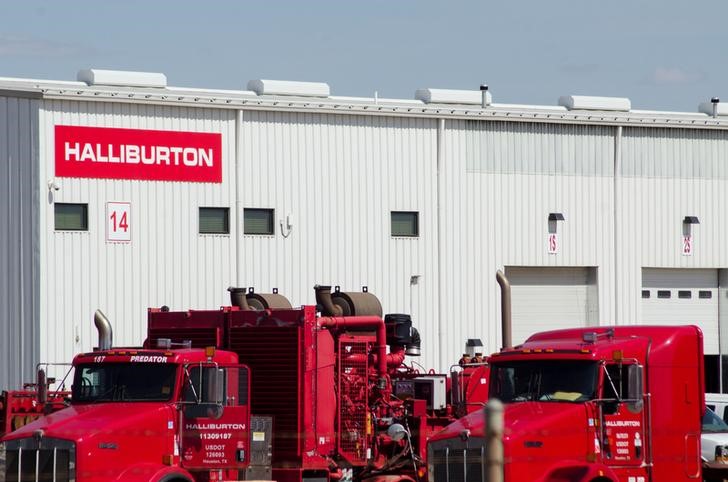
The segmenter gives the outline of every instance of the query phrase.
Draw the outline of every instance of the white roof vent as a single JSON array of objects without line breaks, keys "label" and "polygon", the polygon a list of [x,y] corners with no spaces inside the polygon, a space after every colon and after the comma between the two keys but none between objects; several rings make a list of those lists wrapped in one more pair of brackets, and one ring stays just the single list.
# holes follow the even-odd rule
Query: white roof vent
[{"label": "white roof vent", "polygon": [[247,85],[247,89],[253,91],[259,95],[272,95],[293,96],[316,97],[329,97],[330,93],[329,85],[325,83],[311,82],[288,81],[270,80],[259,79],[255,80],[250,80]]},{"label": "white roof vent", "polygon": [[111,86],[163,88],[167,87],[167,77],[162,73],[139,72],[129,71],[121,71],[94,69],[84,69],[77,72],[77,80],[85,83],[90,86],[98,85]]},{"label": "white roof vent", "polygon": [[[481,105],[482,101],[482,91],[459,90],[439,89],[425,88],[419,89],[415,92],[415,99],[416,99],[428,104],[472,104]],[[490,92],[486,92],[486,104],[490,105],[492,101],[492,97]]]},{"label": "white roof vent", "polygon": [[700,103],[698,108],[699,112],[715,117],[720,116],[728,116],[728,103],[721,103],[717,97],[715,97],[710,100],[712,101]]},{"label": "white roof vent", "polygon": [[559,105],[565,107],[569,110],[586,110],[613,111],[628,112],[632,109],[630,99],[626,98],[612,97],[582,96],[563,96],[559,98]]}]

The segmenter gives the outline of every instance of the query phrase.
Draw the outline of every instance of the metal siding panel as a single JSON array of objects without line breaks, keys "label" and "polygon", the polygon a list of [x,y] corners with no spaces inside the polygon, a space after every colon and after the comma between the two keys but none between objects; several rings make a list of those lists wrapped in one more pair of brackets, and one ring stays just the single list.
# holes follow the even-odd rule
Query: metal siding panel
[{"label": "metal siding panel", "polygon": [[3,389],[22,388],[23,382],[33,381],[35,365],[38,361],[37,270],[37,234],[34,211],[38,204],[37,153],[34,143],[37,137],[38,126],[38,101],[34,100],[6,97],[0,97],[0,161],[0,178],[3,184],[0,195],[0,274],[0,317],[3,321],[0,345],[3,355],[0,365],[0,385]]},{"label": "metal siding panel", "polygon": [[[56,124],[83,125],[148,129],[221,132],[223,140],[223,182],[218,184],[55,178],[61,189],[54,194],[56,202],[89,203],[89,231],[81,233],[54,232],[53,202],[44,203],[40,211],[42,250],[41,349],[45,360],[56,362],[69,361],[74,353],[96,346],[96,334],[92,322],[93,310],[101,308],[112,321],[115,345],[139,346],[146,335],[146,307],[166,304],[174,309],[208,308],[227,304],[225,289],[236,279],[235,242],[233,235],[199,235],[197,225],[198,207],[210,205],[234,208],[235,172],[235,111],[89,102],[45,101],[40,131],[41,161],[41,179],[52,179],[54,170],[53,129]],[[132,203],[131,219],[132,239],[130,244],[106,242],[106,202],[127,201]],[[231,233],[235,232],[235,218],[231,215]]]},{"label": "metal siding panel", "polygon": [[[423,356],[417,362],[428,368],[437,366],[439,344],[437,338],[437,277],[435,173],[436,165],[435,121],[423,119],[245,111],[243,127],[241,187],[241,204],[245,207],[263,207],[276,209],[276,234],[272,236],[243,236],[241,242],[241,281],[262,291],[275,286],[295,304],[313,304],[313,284],[321,283],[339,284],[343,290],[359,290],[364,284],[381,299],[385,312],[412,312],[415,325],[423,336]],[[391,210],[417,210],[420,214],[420,236],[415,239],[391,239],[389,223]],[[289,212],[294,218],[294,226],[289,238],[281,236],[279,223]],[[418,285],[410,285],[411,275],[421,275]]]},{"label": "metal siding panel", "polygon": [[[526,124],[517,130],[501,125],[474,126],[470,121],[447,121],[444,153],[443,194],[450,232],[443,232],[441,251],[445,254],[442,297],[446,300],[452,319],[462,321],[449,326],[450,331],[442,340],[448,351],[463,345],[466,338],[482,338],[487,350],[494,351],[500,347],[500,294],[494,273],[507,265],[596,267],[598,283],[593,289],[599,312],[596,318],[607,324],[614,319],[614,306],[611,302],[614,289],[613,227],[613,179],[610,172],[614,157],[614,141],[607,130],[543,127],[536,124]],[[558,224],[561,248],[558,255],[548,255],[546,247],[548,212],[563,212],[567,220]],[[498,172],[472,172],[473,153],[491,157],[480,161]],[[563,173],[573,168],[578,172]]]}]

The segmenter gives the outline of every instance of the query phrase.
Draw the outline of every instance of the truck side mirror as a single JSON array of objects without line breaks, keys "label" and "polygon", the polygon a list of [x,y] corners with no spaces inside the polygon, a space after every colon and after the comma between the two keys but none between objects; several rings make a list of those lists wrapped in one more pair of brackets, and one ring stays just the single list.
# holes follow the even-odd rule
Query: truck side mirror
[{"label": "truck side mirror", "polygon": [[643,366],[634,364],[627,367],[627,375],[628,379],[627,388],[628,393],[626,399],[627,403],[627,408],[634,413],[639,413],[643,407]]},{"label": "truck side mirror", "polygon": [[222,405],[225,399],[224,393],[225,383],[225,369],[209,368],[208,376],[204,378],[205,386],[203,391],[204,397],[204,402]]}]

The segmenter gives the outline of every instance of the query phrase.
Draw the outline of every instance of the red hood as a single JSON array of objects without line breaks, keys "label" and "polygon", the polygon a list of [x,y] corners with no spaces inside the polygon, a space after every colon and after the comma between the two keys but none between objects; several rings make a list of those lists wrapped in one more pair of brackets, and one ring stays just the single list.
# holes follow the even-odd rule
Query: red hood
[{"label": "red hood", "polygon": [[[8,440],[32,436],[36,430],[42,429],[45,437],[58,438],[80,442],[89,440],[100,434],[108,435],[118,432],[131,432],[130,427],[147,427],[146,431],[156,432],[167,428],[167,420],[173,420],[173,406],[161,402],[139,403],[131,403],[78,404],[45,416],[7,435],[4,439]],[[147,435],[158,435],[158,433],[150,433]],[[160,423],[152,423],[156,419]]]}]

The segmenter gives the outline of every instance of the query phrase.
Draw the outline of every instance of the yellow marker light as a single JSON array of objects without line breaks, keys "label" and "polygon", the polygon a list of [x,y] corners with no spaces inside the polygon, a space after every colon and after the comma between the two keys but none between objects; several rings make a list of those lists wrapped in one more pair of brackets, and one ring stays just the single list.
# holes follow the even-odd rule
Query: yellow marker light
[{"label": "yellow marker light", "polygon": [[523,348],[522,353],[530,353],[531,351],[531,349],[524,349]]},{"label": "yellow marker light", "polygon": [[581,353],[585,353],[586,354],[590,353],[590,350],[588,349],[584,348],[580,350]]},{"label": "yellow marker light", "polygon": [[542,351],[542,349],[534,349],[534,353],[541,353]]},{"label": "yellow marker light", "polygon": [[174,456],[171,454],[164,454],[162,457],[162,463],[163,465],[172,466],[174,463]]},{"label": "yellow marker light", "polygon": [[209,358],[213,358],[215,354],[216,350],[214,346],[209,346],[205,348],[205,355]]},{"label": "yellow marker light", "polygon": [[613,360],[616,361],[620,361],[624,358],[622,350],[614,350],[612,354]]},{"label": "yellow marker light", "polygon": [[554,351],[555,350],[551,348],[547,348],[545,351],[548,353],[553,353]]}]

